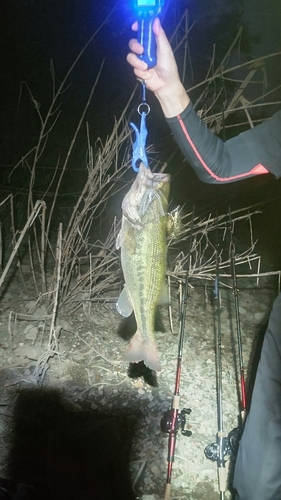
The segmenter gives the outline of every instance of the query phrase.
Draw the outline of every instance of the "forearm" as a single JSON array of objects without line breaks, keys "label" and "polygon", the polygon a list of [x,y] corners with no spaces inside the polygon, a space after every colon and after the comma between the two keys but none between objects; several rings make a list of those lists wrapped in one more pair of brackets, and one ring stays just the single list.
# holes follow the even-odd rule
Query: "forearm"
[{"label": "forearm", "polygon": [[168,91],[165,89],[160,90],[157,92],[155,94],[160,104],[164,114],[166,118],[172,118],[176,116],[181,114],[187,107],[189,105],[190,101],[189,97],[180,81],[179,81],[174,84],[173,88],[169,87]]},{"label": "forearm", "polygon": [[251,130],[247,131],[228,141],[224,142],[213,134],[203,123],[197,115],[191,103],[190,103],[183,112],[173,117],[166,117],[168,123],[179,146],[188,162],[193,168],[198,177],[204,182],[211,183],[227,183],[232,182],[256,175],[267,173],[268,170],[275,173],[274,165],[261,142],[261,136],[266,144],[269,140],[273,145],[278,156],[280,151],[276,150],[276,141],[271,139],[272,133],[272,129],[276,128],[274,122],[268,121]]}]

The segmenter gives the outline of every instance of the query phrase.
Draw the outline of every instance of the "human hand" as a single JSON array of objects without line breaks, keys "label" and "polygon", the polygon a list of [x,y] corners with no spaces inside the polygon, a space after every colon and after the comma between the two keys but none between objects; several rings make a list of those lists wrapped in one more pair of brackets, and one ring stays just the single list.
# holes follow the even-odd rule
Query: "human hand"
[{"label": "human hand", "polygon": [[[178,71],[174,56],[169,42],[158,18],[156,18],[153,24],[153,29],[156,40],[157,48],[157,63],[155,67],[148,69],[147,64],[139,59],[138,55],[142,54],[144,49],[135,38],[129,41],[129,46],[131,53],[127,55],[127,60],[134,69],[135,75],[141,80],[146,82],[147,88],[154,92],[160,91],[164,88],[174,83],[179,81]],[[135,22],[132,27],[133,31],[137,31],[139,23]]]},{"label": "human hand", "polygon": [[[143,48],[136,39],[131,39],[129,43],[129,47],[131,51],[127,56],[127,60],[134,69],[134,73],[138,79],[145,82],[147,88],[155,93],[156,96],[159,100],[164,112],[167,117],[174,116],[182,111],[189,104],[189,99],[182,85],[180,80],[177,66],[171,46],[161,25],[160,21],[157,17],[153,24],[153,30],[155,35],[157,48],[157,63],[155,67],[149,69],[146,63],[139,59],[138,55],[142,54]],[[131,28],[135,31],[138,29],[138,25],[136,21]]]}]

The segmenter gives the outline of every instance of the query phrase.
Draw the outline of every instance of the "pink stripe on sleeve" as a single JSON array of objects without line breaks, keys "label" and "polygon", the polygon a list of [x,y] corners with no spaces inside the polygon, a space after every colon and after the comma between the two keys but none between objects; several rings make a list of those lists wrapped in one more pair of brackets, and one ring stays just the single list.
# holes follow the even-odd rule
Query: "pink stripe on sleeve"
[{"label": "pink stripe on sleeve", "polygon": [[183,132],[191,148],[203,167],[209,174],[213,178],[220,182],[235,180],[241,179],[250,175],[259,175],[269,173],[267,169],[261,164],[254,166],[250,171],[240,174],[232,176],[225,178],[217,176],[208,166],[203,159],[193,142],[190,136],[180,115],[178,115],[177,118],[179,122]]}]

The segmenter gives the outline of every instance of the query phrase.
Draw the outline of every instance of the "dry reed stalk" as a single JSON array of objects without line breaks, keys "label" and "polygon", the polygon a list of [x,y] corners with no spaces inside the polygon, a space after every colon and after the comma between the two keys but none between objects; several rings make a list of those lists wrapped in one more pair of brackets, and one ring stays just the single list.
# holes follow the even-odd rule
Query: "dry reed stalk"
[{"label": "dry reed stalk", "polygon": [[[242,32],[242,28],[240,28],[235,38],[217,67],[215,67],[215,44],[213,47],[213,52],[210,65],[205,79],[199,83],[191,87],[187,88],[187,93],[192,97],[192,93],[202,87],[204,88],[201,93],[194,102],[194,106],[203,121],[210,126],[211,130],[217,133],[223,129],[231,127],[234,125],[226,125],[224,122],[229,115],[239,110],[244,110],[246,114],[248,123],[252,126],[253,122],[250,117],[248,110],[256,107],[258,102],[258,106],[269,106],[273,104],[280,104],[279,100],[273,103],[269,102],[259,102],[267,96],[277,91],[280,87],[280,84],[267,92],[265,90],[267,86],[267,79],[265,65],[267,60],[274,57],[280,60],[281,52],[272,53],[231,67],[229,65],[233,51],[240,46]],[[211,111],[224,89],[225,82],[229,80],[238,84],[238,87],[229,102],[225,101],[222,105],[222,110],[216,114]],[[250,84],[260,85],[261,89],[260,95],[254,99],[250,100],[245,97],[244,93]],[[189,27],[186,19],[187,13],[181,17],[178,27],[185,22],[185,33],[177,47],[187,40],[189,32],[193,26]],[[230,76],[242,70],[246,70],[245,77],[240,81]],[[222,86],[215,93],[211,89],[211,85],[216,81]],[[261,72],[263,77],[261,81],[255,81],[254,78],[258,70]],[[207,95],[210,99],[211,103],[207,110],[205,104]],[[235,126],[242,126],[241,119]],[[185,66],[182,71],[185,72]]]},{"label": "dry reed stalk", "polygon": [[[41,244],[41,249],[39,249],[37,230],[34,225],[34,236],[37,253],[41,271],[42,293],[46,292],[45,260],[46,256],[46,249],[45,244],[48,239],[53,212],[56,204],[59,190],[64,175],[74,146],[79,132],[85,117],[86,112],[91,102],[92,97],[102,70],[102,65],[98,73],[95,81],[81,115],[72,139],[64,162],[58,179],[56,181],[56,187],[49,213],[47,225],[45,212],[42,217]],[[45,118],[41,115],[39,107],[34,98],[31,91],[27,86],[29,94],[39,116],[41,126],[37,146],[33,149],[34,155],[31,171],[28,200],[28,215],[33,206],[33,186],[35,181],[37,164],[46,146],[48,140],[49,134],[57,122],[59,114],[55,105],[59,97],[65,90],[64,86],[66,77],[59,87],[57,91],[53,90],[53,99],[47,112]],[[46,191],[42,197],[45,198],[51,186],[54,183],[57,167]],[[38,291],[38,286],[35,279],[35,275],[33,274],[36,287]],[[30,258],[32,261],[31,248],[30,244]],[[53,89],[55,89],[55,80],[53,80]]]},{"label": "dry reed stalk", "polygon": [[[50,68],[50,72],[52,80],[52,99],[45,116],[42,115],[40,106],[26,82],[22,82],[20,96],[24,85],[27,89],[29,96],[38,116],[40,122],[40,126],[37,143],[21,160],[14,168],[12,172],[22,163],[28,161],[31,157],[29,188],[27,210],[27,217],[28,219],[34,208],[33,195],[33,187],[35,182],[38,162],[45,150],[47,145],[50,133],[56,125],[60,115],[60,108],[61,104],[59,101],[61,97],[67,89],[70,76],[87,48],[102,28],[117,6],[114,7],[99,26],[79,53],[63,79],[57,84],[53,62],[51,61]],[[98,82],[103,65],[102,63],[91,91],[70,144],[59,179],[56,182],[56,188],[52,204],[49,215],[48,221],[45,221],[45,216],[42,217],[42,223],[44,229],[41,233],[41,249],[39,250],[38,240],[35,225],[34,228],[35,242],[41,270],[42,291],[43,295],[46,291],[45,261],[46,257],[45,237],[48,243],[50,242],[48,237],[54,208],[57,201],[58,191],[77,137],[79,131],[92,98],[93,93]],[[56,166],[55,172],[42,198],[45,198],[55,180],[58,169],[59,159]],[[38,291],[37,282],[35,284]],[[45,223],[46,225],[46,231],[45,233]]]},{"label": "dry reed stalk", "polygon": [[19,248],[24,237],[27,232],[33,225],[36,218],[37,218],[41,211],[45,210],[46,206],[44,201],[38,200],[35,204],[33,209],[29,216],[29,217],[18,239],[15,244],[12,252],[9,258],[4,270],[0,279],[0,289],[2,285],[13,260]]},{"label": "dry reed stalk", "polygon": [[[4,243],[2,229],[4,225],[3,226],[2,221],[0,221],[0,266],[1,270],[3,268],[4,256],[4,252],[3,247]],[[13,194],[9,194],[1,203],[0,201],[0,207],[4,206],[5,204],[9,203],[11,208],[11,201],[13,198]],[[13,231],[14,225],[12,221],[12,233]],[[12,214],[11,216],[11,221],[12,219]]]},{"label": "dry reed stalk", "polygon": [[2,228],[2,223],[0,220],[0,266],[1,270],[3,266],[3,245]]},{"label": "dry reed stalk", "polygon": [[62,252],[62,225],[60,222],[59,226],[57,242],[56,249],[56,283],[53,304],[52,317],[48,346],[50,350],[52,339],[53,338],[57,348],[57,338],[55,332],[55,328],[58,309],[58,304],[59,294],[61,279],[61,274]]},{"label": "dry reed stalk", "polygon": [[[10,200],[10,210],[11,224],[12,242],[12,246],[15,246],[16,242],[16,231],[15,227],[14,208],[14,198],[12,194],[9,198]],[[26,289],[26,287],[23,275],[20,257],[19,254],[19,248],[16,253],[17,257],[17,266],[19,270],[21,277],[22,283],[25,289]]]},{"label": "dry reed stalk", "polygon": [[[93,245],[92,249],[96,254],[90,254],[89,259],[90,265],[83,274],[80,273],[77,282],[74,282],[73,286],[69,288],[68,293],[62,301],[62,305],[74,312],[82,306],[86,315],[90,318],[91,302],[97,299],[102,301],[105,295],[108,291],[121,285],[121,276],[119,266],[119,257],[115,247],[115,243],[117,235],[118,229],[114,223],[104,243],[98,241]],[[78,257],[77,261],[80,262]]]},{"label": "dry reed stalk", "polygon": [[[90,140],[89,128],[87,126],[88,146],[88,179],[74,208],[67,227],[63,236],[61,290],[61,305],[68,305],[74,301],[77,307],[81,306],[82,302],[77,306],[77,302],[82,295],[87,302],[98,294],[100,295],[111,285],[118,282],[114,270],[118,258],[115,250],[116,224],[115,221],[104,243],[97,241],[92,245],[89,252],[89,234],[94,221],[105,207],[110,197],[117,193],[123,186],[121,182],[125,172],[130,168],[130,163],[128,151],[128,141],[130,133],[125,117],[128,107],[133,96],[132,95],[126,107],[119,119],[115,121],[112,133],[107,138],[104,144],[98,140],[95,155]],[[72,282],[77,264],[80,272],[79,254],[84,251],[89,256],[90,268],[78,279],[77,283]]]},{"label": "dry reed stalk", "polygon": [[35,272],[33,260],[33,255],[31,239],[30,234],[28,237],[29,261],[30,269],[33,279],[33,280],[37,295],[39,295],[40,294],[37,282],[36,274]]},{"label": "dry reed stalk", "polygon": [[[228,214],[219,215],[218,219],[210,214],[205,220],[199,220],[195,217],[193,232],[194,236],[191,247],[190,277],[195,278],[212,280],[215,275],[216,265],[216,249],[210,238],[210,234],[217,230],[217,225],[222,234],[222,241],[224,241],[228,227]],[[258,262],[258,270],[260,267],[260,258],[254,252],[256,242],[253,239],[251,217],[257,212],[249,213],[249,206],[245,209],[241,209],[232,213],[232,226],[234,231],[234,226],[238,221],[249,220],[250,247],[239,254],[237,253],[235,259],[237,265],[247,264],[251,268],[252,262]],[[180,284],[185,272],[184,268],[186,267],[188,255],[181,251],[175,258],[173,262],[168,269],[167,274],[172,277]],[[219,259],[219,266],[221,271],[230,266],[229,251],[227,252],[221,248]],[[178,241],[171,243],[170,247],[177,245],[184,244],[187,239],[190,228],[187,222],[183,227],[182,234]],[[222,255],[226,252],[226,256]]]},{"label": "dry reed stalk", "polygon": [[[249,221],[249,233],[251,237],[251,247],[255,244],[253,242],[252,225],[251,220],[252,216],[262,213],[260,209],[252,210],[259,204],[245,207],[235,210],[231,212],[233,217],[232,221],[233,225],[238,222],[245,221]],[[217,220],[216,216],[212,218],[212,214],[209,214],[209,216],[203,218],[198,216],[195,218],[196,224],[196,234],[209,233],[215,230],[217,226]],[[222,214],[218,216],[218,228],[223,231],[227,230],[228,222],[228,214]],[[188,236],[190,229],[190,223],[183,223],[182,231],[180,237],[178,241],[184,241]],[[191,213],[183,217],[183,222],[187,217],[191,216]],[[171,242],[175,244],[178,242]]]},{"label": "dry reed stalk", "polygon": [[56,284],[54,294],[52,310],[48,344],[47,348],[39,358],[36,364],[34,375],[38,385],[42,384],[47,370],[49,366],[48,363],[50,359],[57,355],[59,356],[58,338],[60,333],[61,327],[56,325],[57,316],[58,310],[59,298],[59,294],[61,278],[62,247],[62,224],[59,224],[58,235],[57,239],[56,252]]},{"label": "dry reed stalk", "polygon": [[[233,66],[234,67],[224,69],[221,73],[216,71],[214,75],[210,77],[208,77],[204,80],[193,86],[188,89],[187,88],[188,94],[189,93],[198,88],[204,85],[208,84],[217,78],[225,75],[242,68],[246,68],[262,61],[265,61],[270,58],[276,57],[280,57],[281,55],[281,51],[273,53],[260,57],[250,61]],[[224,59],[228,56],[230,55],[230,50],[228,50],[227,54]],[[280,85],[277,87],[276,88],[280,88]],[[233,44],[231,46],[233,49]],[[237,38],[234,40],[237,41]],[[275,89],[272,90],[275,91]]]}]

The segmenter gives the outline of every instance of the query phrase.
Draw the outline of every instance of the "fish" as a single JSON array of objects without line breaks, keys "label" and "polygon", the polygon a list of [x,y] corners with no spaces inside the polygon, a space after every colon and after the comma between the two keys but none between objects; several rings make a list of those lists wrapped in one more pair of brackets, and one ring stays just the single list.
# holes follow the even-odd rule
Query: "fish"
[{"label": "fish", "polygon": [[125,283],[116,305],[117,310],[123,317],[129,317],[134,311],[137,329],[130,342],[124,357],[129,362],[136,363],[143,361],[146,366],[152,370],[160,371],[161,367],[159,355],[155,339],[154,329],[156,308],[158,304],[168,302],[167,288],[165,283],[167,248],[167,234],[171,235],[174,231],[174,224],[170,221],[176,219],[175,214],[172,218],[167,214],[170,185],[170,175],[166,173],[152,173],[150,169],[140,163],[139,171],[129,191],[125,196],[122,203],[122,215],[121,228],[116,241],[116,248],[121,250],[121,264]]}]

